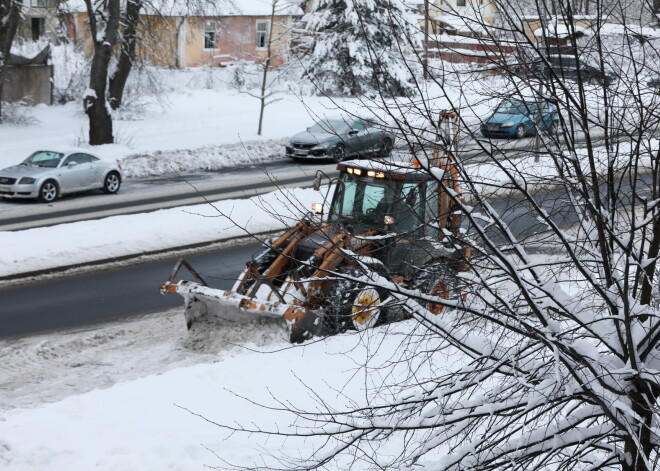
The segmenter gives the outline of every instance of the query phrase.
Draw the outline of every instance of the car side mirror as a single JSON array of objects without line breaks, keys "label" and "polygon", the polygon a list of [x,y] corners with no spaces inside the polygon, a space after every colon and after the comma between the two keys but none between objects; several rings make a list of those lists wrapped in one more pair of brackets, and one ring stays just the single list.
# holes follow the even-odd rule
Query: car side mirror
[{"label": "car side mirror", "polygon": [[347,133],[350,135],[355,135],[359,132],[356,130],[351,130]]},{"label": "car side mirror", "polygon": [[73,167],[77,165],[77,162],[73,161],[67,163],[67,167]]}]

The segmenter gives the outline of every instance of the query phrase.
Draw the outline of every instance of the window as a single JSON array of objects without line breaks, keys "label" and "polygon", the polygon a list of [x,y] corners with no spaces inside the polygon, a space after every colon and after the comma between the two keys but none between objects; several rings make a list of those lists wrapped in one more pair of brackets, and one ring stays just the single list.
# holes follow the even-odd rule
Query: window
[{"label": "window", "polygon": [[466,6],[466,0],[457,0],[456,3],[457,7]]},{"label": "window", "polygon": [[211,21],[205,21],[204,34],[204,49],[217,49],[217,37],[216,39],[217,31],[215,22]]},{"label": "window", "polygon": [[53,0],[31,0],[30,5],[30,6],[35,7],[55,7],[55,1]]},{"label": "window", "polygon": [[263,49],[267,47],[268,37],[270,22],[267,20],[257,20],[256,25],[256,45],[257,49]]},{"label": "window", "polygon": [[43,18],[31,17],[31,34],[32,40],[37,41],[44,34],[45,26],[45,19]]}]

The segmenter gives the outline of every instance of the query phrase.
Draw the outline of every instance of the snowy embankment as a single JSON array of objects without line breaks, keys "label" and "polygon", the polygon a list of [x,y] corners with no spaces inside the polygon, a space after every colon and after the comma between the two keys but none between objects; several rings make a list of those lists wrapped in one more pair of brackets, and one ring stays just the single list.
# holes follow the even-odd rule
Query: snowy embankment
[{"label": "snowy embankment", "polygon": [[[327,189],[317,192],[311,189],[282,189],[265,195],[241,200],[226,200],[215,203],[181,207],[134,215],[115,216],[97,220],[78,222],[12,232],[6,231],[0,232],[0,277],[9,277],[23,273],[81,264],[227,239],[263,232],[277,230],[295,224],[303,214],[309,211],[312,203],[321,201]],[[66,241],[66,243],[43,243],[49,241]]]}]

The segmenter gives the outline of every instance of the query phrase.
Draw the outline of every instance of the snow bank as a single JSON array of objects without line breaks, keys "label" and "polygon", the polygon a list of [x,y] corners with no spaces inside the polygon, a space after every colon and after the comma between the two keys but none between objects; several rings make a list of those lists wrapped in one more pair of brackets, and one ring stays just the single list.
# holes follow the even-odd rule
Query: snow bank
[{"label": "snow bank", "polygon": [[126,215],[12,232],[0,232],[0,277],[57,267],[66,266],[219,240],[260,232],[282,229],[296,223],[311,207],[312,203],[321,201],[326,190],[319,193],[311,189],[283,189],[275,192],[245,200],[226,200],[215,203],[181,207],[134,215]]}]

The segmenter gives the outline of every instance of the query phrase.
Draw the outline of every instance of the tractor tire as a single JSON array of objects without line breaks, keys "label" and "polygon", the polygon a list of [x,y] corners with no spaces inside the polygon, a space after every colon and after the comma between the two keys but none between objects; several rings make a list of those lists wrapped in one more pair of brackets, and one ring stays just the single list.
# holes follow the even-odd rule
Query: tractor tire
[{"label": "tractor tire", "polygon": [[[386,323],[388,316],[387,309],[379,307],[387,296],[386,290],[345,279],[337,279],[333,283],[324,300],[323,334],[328,335],[334,335],[350,329],[360,331]],[[364,273],[360,269],[354,269],[345,273],[350,276],[358,277]]]},{"label": "tractor tire", "polygon": [[[420,290],[422,294],[437,296],[444,300],[454,299],[456,296],[457,280],[453,270],[446,265],[446,262],[440,260],[432,263],[427,263],[418,273],[412,283],[411,288]],[[418,303],[432,313],[438,315],[444,311],[445,306],[439,303],[430,303],[423,300]]]}]

